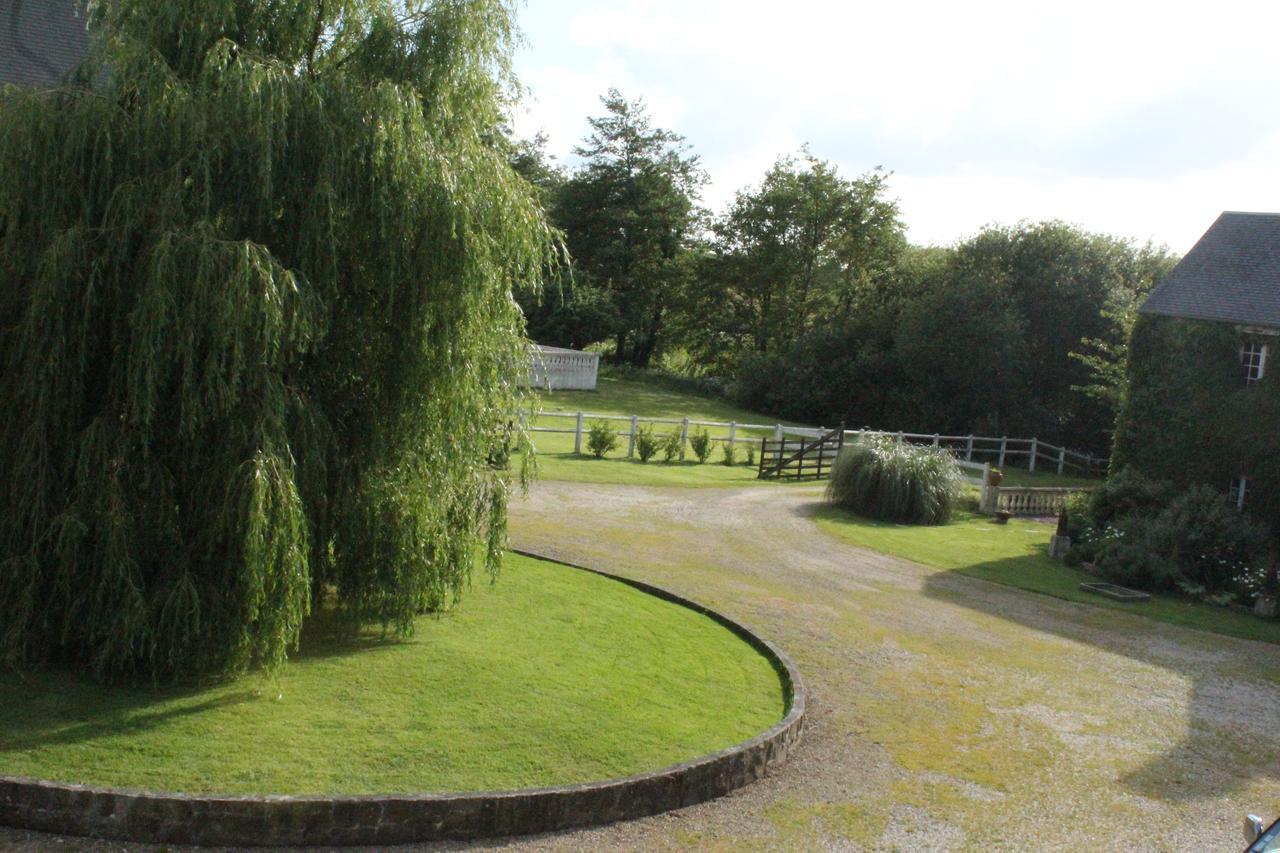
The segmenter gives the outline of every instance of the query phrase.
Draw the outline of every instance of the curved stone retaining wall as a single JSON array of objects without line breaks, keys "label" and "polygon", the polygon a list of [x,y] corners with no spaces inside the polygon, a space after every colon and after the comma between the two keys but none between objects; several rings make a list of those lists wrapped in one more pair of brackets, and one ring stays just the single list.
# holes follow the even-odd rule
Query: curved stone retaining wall
[{"label": "curved stone retaining wall", "polygon": [[801,734],[807,700],[799,674],[783,653],[735,621],[659,587],[579,566],[571,566],[620,581],[645,592],[709,616],[745,640],[772,662],[784,684],[789,709],[784,719],[764,733],[738,746],[658,771],[599,783],[490,793],[346,796],[217,796],[164,793],[61,784],[20,777],[0,777],[0,824],[50,832],[138,842],[213,845],[384,845],[544,833],[647,816],[709,800],[755,781],[788,755]]}]

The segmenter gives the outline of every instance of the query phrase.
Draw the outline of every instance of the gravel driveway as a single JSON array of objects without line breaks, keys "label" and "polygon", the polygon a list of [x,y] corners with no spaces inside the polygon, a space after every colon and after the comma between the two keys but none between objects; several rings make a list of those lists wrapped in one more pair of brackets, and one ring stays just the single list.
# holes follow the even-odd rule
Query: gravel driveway
[{"label": "gravel driveway", "polygon": [[[618,825],[519,841],[511,846],[534,850],[661,849],[914,850],[918,849],[1239,850],[1244,813],[1280,814],[1280,648],[1160,624],[1139,617],[1034,595],[858,549],[822,533],[809,517],[821,493],[807,488],[663,489],[543,482],[512,508],[513,545],[663,585],[741,620],[783,648],[799,666],[811,694],[810,724],[795,756],[774,775],[726,798],[670,814]],[[47,850],[58,842],[46,836],[0,831],[0,845]],[[60,849],[121,849],[117,846],[72,843]]]},{"label": "gravel driveway", "polygon": [[801,669],[811,695],[810,724],[797,755],[776,775],[725,799],[643,821],[527,842],[529,848],[581,849],[691,846],[732,849],[1062,849],[1239,850],[1244,813],[1280,814],[1280,648],[1205,633],[1024,592],[858,549],[822,533],[808,516],[822,495],[814,489],[665,490],[544,482],[513,510],[512,537],[518,546],[658,583],[739,618],[785,649]]}]

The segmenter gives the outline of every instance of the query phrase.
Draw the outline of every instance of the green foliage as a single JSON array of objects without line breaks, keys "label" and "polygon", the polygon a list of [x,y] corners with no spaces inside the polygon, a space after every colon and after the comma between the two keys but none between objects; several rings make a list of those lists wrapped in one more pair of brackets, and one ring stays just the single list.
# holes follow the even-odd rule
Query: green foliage
[{"label": "green foliage", "polygon": [[1207,597],[1236,594],[1246,599],[1258,591],[1259,581],[1265,571],[1269,543],[1266,530],[1232,507],[1221,492],[1204,485],[1194,485],[1178,495],[1167,483],[1149,481],[1127,469],[1093,493],[1086,511],[1076,505],[1071,523],[1073,542],[1071,561],[1093,560],[1103,575],[1118,583],[1143,589],[1166,591],[1176,588],[1193,595]]},{"label": "green foliage", "polygon": [[635,440],[635,448],[636,454],[642,463],[646,463],[658,452],[660,443],[651,424],[647,424],[637,429]]},{"label": "green foliage", "polygon": [[1176,494],[1168,482],[1152,480],[1131,469],[1124,469],[1089,493],[1087,509],[1088,518],[1093,526],[1101,528],[1125,518],[1137,516],[1153,516],[1163,511]]},{"label": "green foliage", "polygon": [[731,466],[736,463],[736,448],[726,440],[721,443],[722,451],[722,465]]},{"label": "green foliage", "polygon": [[530,337],[542,344],[579,349],[614,335],[620,321],[619,312],[610,293],[589,283],[587,276],[579,274],[570,282],[560,282],[558,287],[539,288],[521,298],[521,305],[526,315]]},{"label": "green foliage", "polygon": [[1280,546],[1280,432],[1275,429],[1280,420],[1280,371],[1268,370],[1261,383],[1246,387],[1238,356],[1246,336],[1229,325],[1145,315],[1134,326],[1128,369],[1129,392],[1117,423],[1112,468],[1117,471],[1130,467],[1153,479],[1166,480],[1182,491],[1194,484],[1205,484],[1225,492],[1234,478],[1243,474],[1252,479],[1244,511],[1257,521],[1269,526],[1272,537]]},{"label": "green foliage", "polygon": [[835,463],[827,490],[828,501],[868,518],[911,524],[943,524],[948,520],[960,494],[961,480],[951,455],[941,449],[917,447],[886,436],[862,439],[843,448]]},{"label": "green foliage", "polygon": [[616,449],[618,441],[615,431],[607,421],[597,420],[589,424],[588,447],[591,454],[597,458],[602,458],[608,453]]},{"label": "green foliage", "polygon": [[1095,363],[1069,356],[1080,348],[1113,366],[1124,340],[1125,326],[1117,311],[1147,292],[1172,261],[1166,252],[1050,222],[989,229],[952,249],[904,249],[893,266],[882,266],[846,294],[848,308],[798,320],[800,335],[738,358],[734,393],[741,405],[791,419],[813,423],[846,423],[922,432],[1032,436],[1101,455],[1109,452],[1117,398],[1075,390],[1099,384]]},{"label": "green foliage", "polygon": [[1268,542],[1265,530],[1231,505],[1222,493],[1208,486],[1194,485],[1180,495],[1151,523],[1147,537],[1154,551],[1176,567],[1180,585],[1186,590],[1209,595],[1238,589],[1252,569],[1261,568],[1267,552]]},{"label": "green foliage", "polygon": [[684,343],[695,348],[703,362],[731,370],[741,356],[786,347],[815,324],[843,320],[853,312],[858,292],[887,275],[906,245],[896,203],[888,197],[888,174],[879,169],[854,179],[842,178],[836,167],[804,150],[797,156],[779,157],[758,186],[739,191],[728,211],[715,222],[712,250],[699,266],[699,287],[692,292],[680,329]]},{"label": "green foliage", "polygon": [[678,459],[683,459],[684,455],[684,444],[679,430],[672,430],[663,437],[661,444],[661,448],[665,462],[671,462]]},{"label": "green foliage", "polygon": [[1167,592],[1176,589],[1178,577],[1175,566],[1153,549],[1148,538],[1150,520],[1129,525],[1124,529],[1111,528],[1097,549],[1096,566],[1100,574],[1108,580],[1130,588],[1160,592]]},{"label": "green foliage", "polygon": [[494,572],[503,542],[507,483],[486,461],[503,441],[518,398],[509,367],[524,358],[521,317],[511,298],[511,283],[535,281],[556,257],[531,187],[513,171],[499,139],[512,39],[512,8],[502,0],[427,3],[218,0],[202,4],[121,0],[91,5],[95,56],[80,88],[54,93],[7,90],[0,99],[0,397],[17,416],[4,421],[0,478],[0,653],[10,666],[69,660],[103,676],[170,676],[278,665],[295,643],[316,594],[330,589],[351,618],[407,633],[419,613],[448,606],[468,583],[475,549],[485,545]]},{"label": "green foliage", "polygon": [[565,231],[569,248],[579,273],[608,295],[609,304],[616,309],[614,360],[645,368],[655,354],[671,308],[672,296],[691,276],[687,256],[694,234],[696,196],[705,179],[695,156],[689,155],[682,136],[653,126],[642,101],[629,101],[613,88],[602,99],[606,114],[588,119],[592,132],[574,152],[586,163],[568,178],[554,211],[554,219]]},{"label": "green foliage", "polygon": [[689,445],[693,452],[699,464],[703,464],[707,461],[711,454],[713,447],[710,435],[705,428],[698,427],[689,434]]},{"label": "green foliage", "polygon": [[747,467],[754,467],[756,463],[754,443],[748,443],[744,463]]}]

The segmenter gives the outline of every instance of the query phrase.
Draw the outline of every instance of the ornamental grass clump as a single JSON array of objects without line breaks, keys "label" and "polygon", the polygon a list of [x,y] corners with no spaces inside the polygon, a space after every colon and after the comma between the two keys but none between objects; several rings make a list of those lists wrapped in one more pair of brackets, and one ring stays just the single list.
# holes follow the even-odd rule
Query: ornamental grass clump
[{"label": "ornamental grass clump", "polygon": [[827,491],[828,500],[859,515],[884,521],[913,524],[941,524],[947,521],[960,494],[961,480],[951,455],[944,450],[918,447],[887,437],[865,438],[843,448],[833,468]]},{"label": "ornamental grass clump", "polygon": [[107,678],[164,678],[278,665],[299,640],[303,619],[328,595],[351,619],[407,634],[419,614],[451,605],[466,587],[478,547],[495,572],[503,543],[508,479],[487,460],[510,439],[509,413],[520,407],[515,366],[528,359],[522,317],[511,296],[512,283],[536,283],[557,253],[533,189],[511,168],[502,130],[508,97],[514,9],[507,0],[341,0],[329,4],[306,0],[98,0],[87,4],[93,52],[77,83],[58,90],[0,90],[0,400],[11,414],[0,425],[0,658],[19,668],[56,660]]}]

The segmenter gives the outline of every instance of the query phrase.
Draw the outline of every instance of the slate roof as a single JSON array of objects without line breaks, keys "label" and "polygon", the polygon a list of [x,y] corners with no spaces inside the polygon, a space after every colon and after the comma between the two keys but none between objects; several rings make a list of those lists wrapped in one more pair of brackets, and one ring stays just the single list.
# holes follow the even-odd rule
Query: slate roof
[{"label": "slate roof", "polygon": [[1158,285],[1140,309],[1141,313],[1225,322],[1242,325],[1280,328],[1280,213],[1228,212],[1223,213],[1190,251]]},{"label": "slate roof", "polygon": [[84,56],[88,45],[84,14],[81,5],[74,0],[0,0],[0,82],[39,87],[53,86],[63,81]]}]

